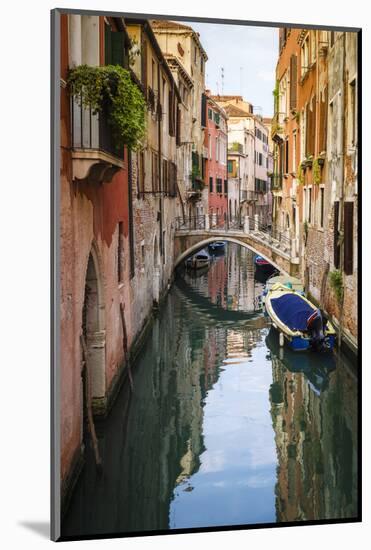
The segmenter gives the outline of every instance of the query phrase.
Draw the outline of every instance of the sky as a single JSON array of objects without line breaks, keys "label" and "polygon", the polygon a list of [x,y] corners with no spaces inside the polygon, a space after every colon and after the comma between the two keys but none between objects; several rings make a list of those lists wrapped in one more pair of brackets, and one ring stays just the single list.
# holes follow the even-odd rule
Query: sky
[{"label": "sky", "polygon": [[222,93],[221,67],[224,67],[224,83],[223,90],[224,94],[230,94],[243,95],[244,99],[254,105],[254,113],[266,116],[273,116],[273,90],[275,86],[275,69],[278,57],[278,28],[259,27],[189,22],[182,21],[182,23],[190,26],[196,31],[200,33],[200,41],[208,56],[206,67],[206,86],[213,94]]}]

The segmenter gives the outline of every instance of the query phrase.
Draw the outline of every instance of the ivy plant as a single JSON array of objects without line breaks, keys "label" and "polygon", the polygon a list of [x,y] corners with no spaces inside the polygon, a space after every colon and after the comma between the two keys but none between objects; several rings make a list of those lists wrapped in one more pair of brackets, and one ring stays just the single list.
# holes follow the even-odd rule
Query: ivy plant
[{"label": "ivy plant", "polygon": [[329,280],[331,288],[334,290],[338,302],[342,302],[341,301],[343,297],[343,290],[344,292],[343,284],[342,275],[340,271],[338,270],[334,270],[329,273]]},{"label": "ivy plant", "polygon": [[297,174],[297,178],[301,186],[302,185],[304,184],[304,175],[301,162],[300,164],[299,162],[298,168],[296,174]]},{"label": "ivy plant", "polygon": [[146,130],[145,122],[146,102],[139,88],[132,80],[129,71],[118,65],[95,66],[81,65],[70,70],[68,75],[67,82],[71,94],[75,97],[77,101],[85,107],[91,107],[93,113],[96,114],[105,111],[108,117],[108,122],[111,126],[115,142],[119,146],[127,145],[131,150],[137,150],[142,146]]},{"label": "ivy plant", "polygon": [[313,181],[315,184],[319,184],[321,181],[321,168],[317,157],[316,159],[314,159],[312,167],[313,171]]}]

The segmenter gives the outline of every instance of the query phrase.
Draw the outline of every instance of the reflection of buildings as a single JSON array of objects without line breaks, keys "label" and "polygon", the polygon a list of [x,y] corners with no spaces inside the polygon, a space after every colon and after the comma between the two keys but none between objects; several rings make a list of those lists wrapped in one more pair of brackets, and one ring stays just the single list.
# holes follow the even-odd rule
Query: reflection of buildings
[{"label": "reflection of buildings", "polygon": [[[335,371],[328,375],[328,388],[318,393],[302,372],[291,372],[285,368],[283,361],[272,353],[273,381],[270,392],[271,410],[279,465],[277,470],[276,503],[277,522],[301,520],[348,518],[357,516],[357,469],[356,382],[345,366],[340,364]],[[318,368],[318,357],[308,359],[312,362],[312,369]]]}]

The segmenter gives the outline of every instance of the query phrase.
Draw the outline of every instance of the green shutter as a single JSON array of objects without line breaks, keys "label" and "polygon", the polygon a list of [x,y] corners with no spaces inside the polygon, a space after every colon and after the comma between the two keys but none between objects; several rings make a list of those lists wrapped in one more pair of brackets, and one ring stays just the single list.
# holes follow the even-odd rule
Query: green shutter
[{"label": "green shutter", "polygon": [[112,32],[111,35],[112,57],[112,64],[117,65],[124,66],[124,32]]},{"label": "green shutter", "polygon": [[105,24],[105,65],[109,65],[112,64],[112,56],[111,37],[111,33],[112,35],[111,29],[109,25]]}]

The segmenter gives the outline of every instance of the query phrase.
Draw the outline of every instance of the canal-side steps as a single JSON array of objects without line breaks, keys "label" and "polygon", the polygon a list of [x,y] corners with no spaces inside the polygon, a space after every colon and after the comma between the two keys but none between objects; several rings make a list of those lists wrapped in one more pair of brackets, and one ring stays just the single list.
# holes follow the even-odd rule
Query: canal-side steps
[{"label": "canal-side steps", "polygon": [[290,239],[286,232],[276,227],[272,227],[262,223],[257,216],[253,217],[247,216],[243,218],[223,218],[214,214],[187,218],[177,217],[175,227],[175,239],[181,242],[180,251],[175,263],[176,265],[200,245],[210,242],[216,239],[233,241],[248,247],[264,257],[279,269],[291,276],[298,272],[299,257],[295,239]]}]

